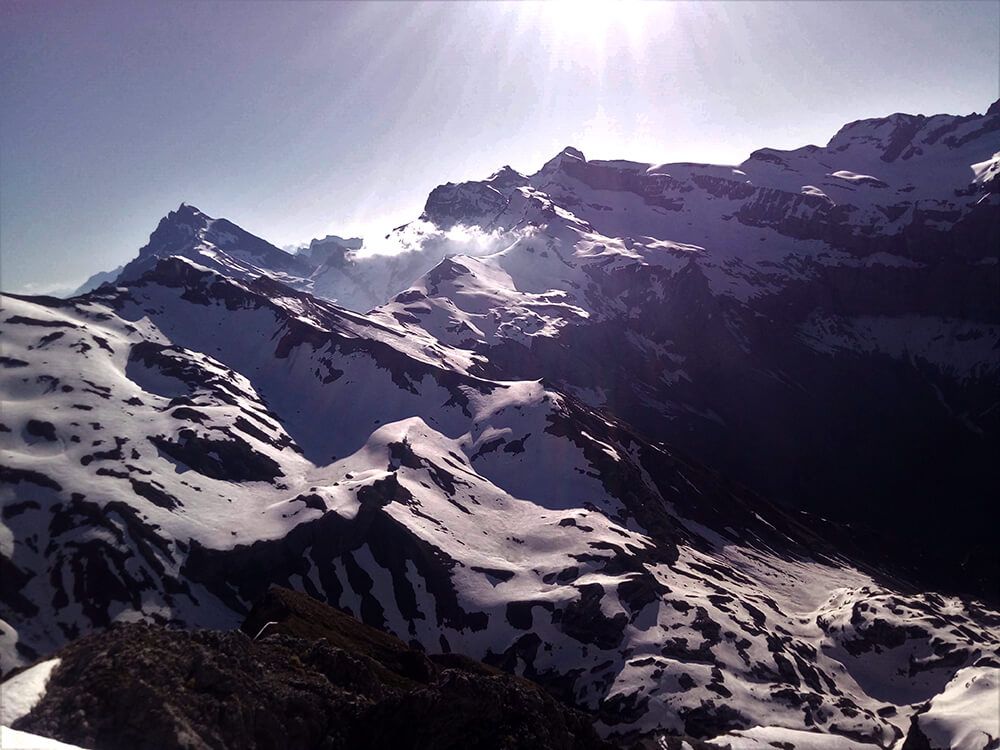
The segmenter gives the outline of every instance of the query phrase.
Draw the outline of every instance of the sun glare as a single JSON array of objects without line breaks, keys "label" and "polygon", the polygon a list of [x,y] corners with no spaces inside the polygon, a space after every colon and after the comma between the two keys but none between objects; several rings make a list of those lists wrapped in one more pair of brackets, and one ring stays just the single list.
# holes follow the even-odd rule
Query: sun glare
[{"label": "sun glare", "polygon": [[568,30],[583,34],[601,33],[611,27],[628,24],[641,10],[641,3],[628,0],[551,0],[540,4],[542,15],[559,24]]},{"label": "sun glare", "polygon": [[644,2],[640,0],[551,0],[536,2],[530,1],[511,4],[518,17],[519,25],[541,33],[551,47],[554,67],[571,60],[585,63],[588,67],[601,68],[606,64],[605,55],[610,46],[626,47],[634,54],[638,53],[651,32],[662,24],[664,19],[671,11],[671,4],[666,2]]}]

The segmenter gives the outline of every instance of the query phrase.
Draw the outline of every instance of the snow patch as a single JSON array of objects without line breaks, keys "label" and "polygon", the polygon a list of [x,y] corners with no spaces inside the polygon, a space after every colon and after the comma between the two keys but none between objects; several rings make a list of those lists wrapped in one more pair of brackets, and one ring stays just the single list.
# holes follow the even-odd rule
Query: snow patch
[{"label": "snow patch", "polygon": [[45,688],[52,673],[61,663],[61,659],[55,658],[37,664],[19,673],[0,684],[0,724],[10,725],[30,712],[45,694]]}]

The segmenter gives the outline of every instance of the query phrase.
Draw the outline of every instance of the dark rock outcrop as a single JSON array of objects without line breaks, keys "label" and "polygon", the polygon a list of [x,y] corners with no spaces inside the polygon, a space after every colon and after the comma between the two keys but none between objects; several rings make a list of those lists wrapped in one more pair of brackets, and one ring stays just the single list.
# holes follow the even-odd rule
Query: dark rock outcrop
[{"label": "dark rock outcrop", "polygon": [[304,595],[273,587],[249,615],[241,632],[171,630],[139,624],[120,625],[72,643],[59,654],[62,661],[50,679],[46,695],[31,713],[16,722],[17,728],[89,747],[132,750],[178,748],[543,748],[585,750],[612,747],[597,736],[588,717],[560,704],[535,684],[456,654],[429,656]]}]

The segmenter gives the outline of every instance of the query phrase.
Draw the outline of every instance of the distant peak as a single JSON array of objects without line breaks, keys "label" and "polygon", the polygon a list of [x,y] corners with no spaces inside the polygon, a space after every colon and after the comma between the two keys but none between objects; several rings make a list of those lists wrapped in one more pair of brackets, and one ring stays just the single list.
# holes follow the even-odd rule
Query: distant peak
[{"label": "distant peak", "polygon": [[522,174],[508,165],[505,165],[488,178],[487,182],[502,187],[517,185],[522,185],[527,183],[527,177]]},{"label": "distant peak", "polygon": [[168,213],[164,220],[167,221],[189,224],[196,223],[200,223],[211,219],[196,207],[192,205],[182,202],[177,209]]},{"label": "distant peak", "polygon": [[539,174],[562,170],[564,165],[573,164],[586,163],[586,158],[581,150],[571,146],[567,146],[561,150],[558,154],[544,164]]},{"label": "distant peak", "polygon": [[151,255],[163,256],[175,252],[188,243],[200,232],[206,229],[213,220],[195,207],[182,202],[179,207],[161,218],[155,230],[150,236],[149,242],[140,251],[140,257]]},{"label": "distant peak", "polygon": [[873,148],[881,152],[880,159],[885,162],[894,162],[898,157],[909,158],[914,152],[914,143],[919,133],[925,126],[929,118],[923,115],[916,115],[896,112],[886,117],[858,120],[843,126],[829,141],[827,148],[832,150],[841,151],[854,147]]},{"label": "distant peak", "polygon": [[996,115],[1000,115],[1000,98],[999,100],[994,101],[987,110],[986,115],[989,116]]},{"label": "distant peak", "polygon": [[503,177],[509,175],[515,175],[520,174],[509,165],[505,165],[491,175],[490,179],[494,179],[499,177]]}]

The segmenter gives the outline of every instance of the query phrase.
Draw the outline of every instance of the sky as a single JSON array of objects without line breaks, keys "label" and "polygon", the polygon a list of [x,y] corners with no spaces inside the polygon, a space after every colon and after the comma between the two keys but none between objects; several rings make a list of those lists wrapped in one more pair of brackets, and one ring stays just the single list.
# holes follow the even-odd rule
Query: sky
[{"label": "sky", "polygon": [[287,2],[59,2],[3,0],[0,17],[0,289],[28,293],[69,291],[94,272],[110,269],[134,257],[162,216],[185,201],[284,247],[328,234],[376,236],[419,216],[428,193],[440,183],[484,178],[506,163],[528,174],[569,144],[592,158],[740,163],[756,148],[824,144],[845,122],[899,111],[925,114],[982,112],[1000,96],[1000,1],[952,2],[586,2]]}]

